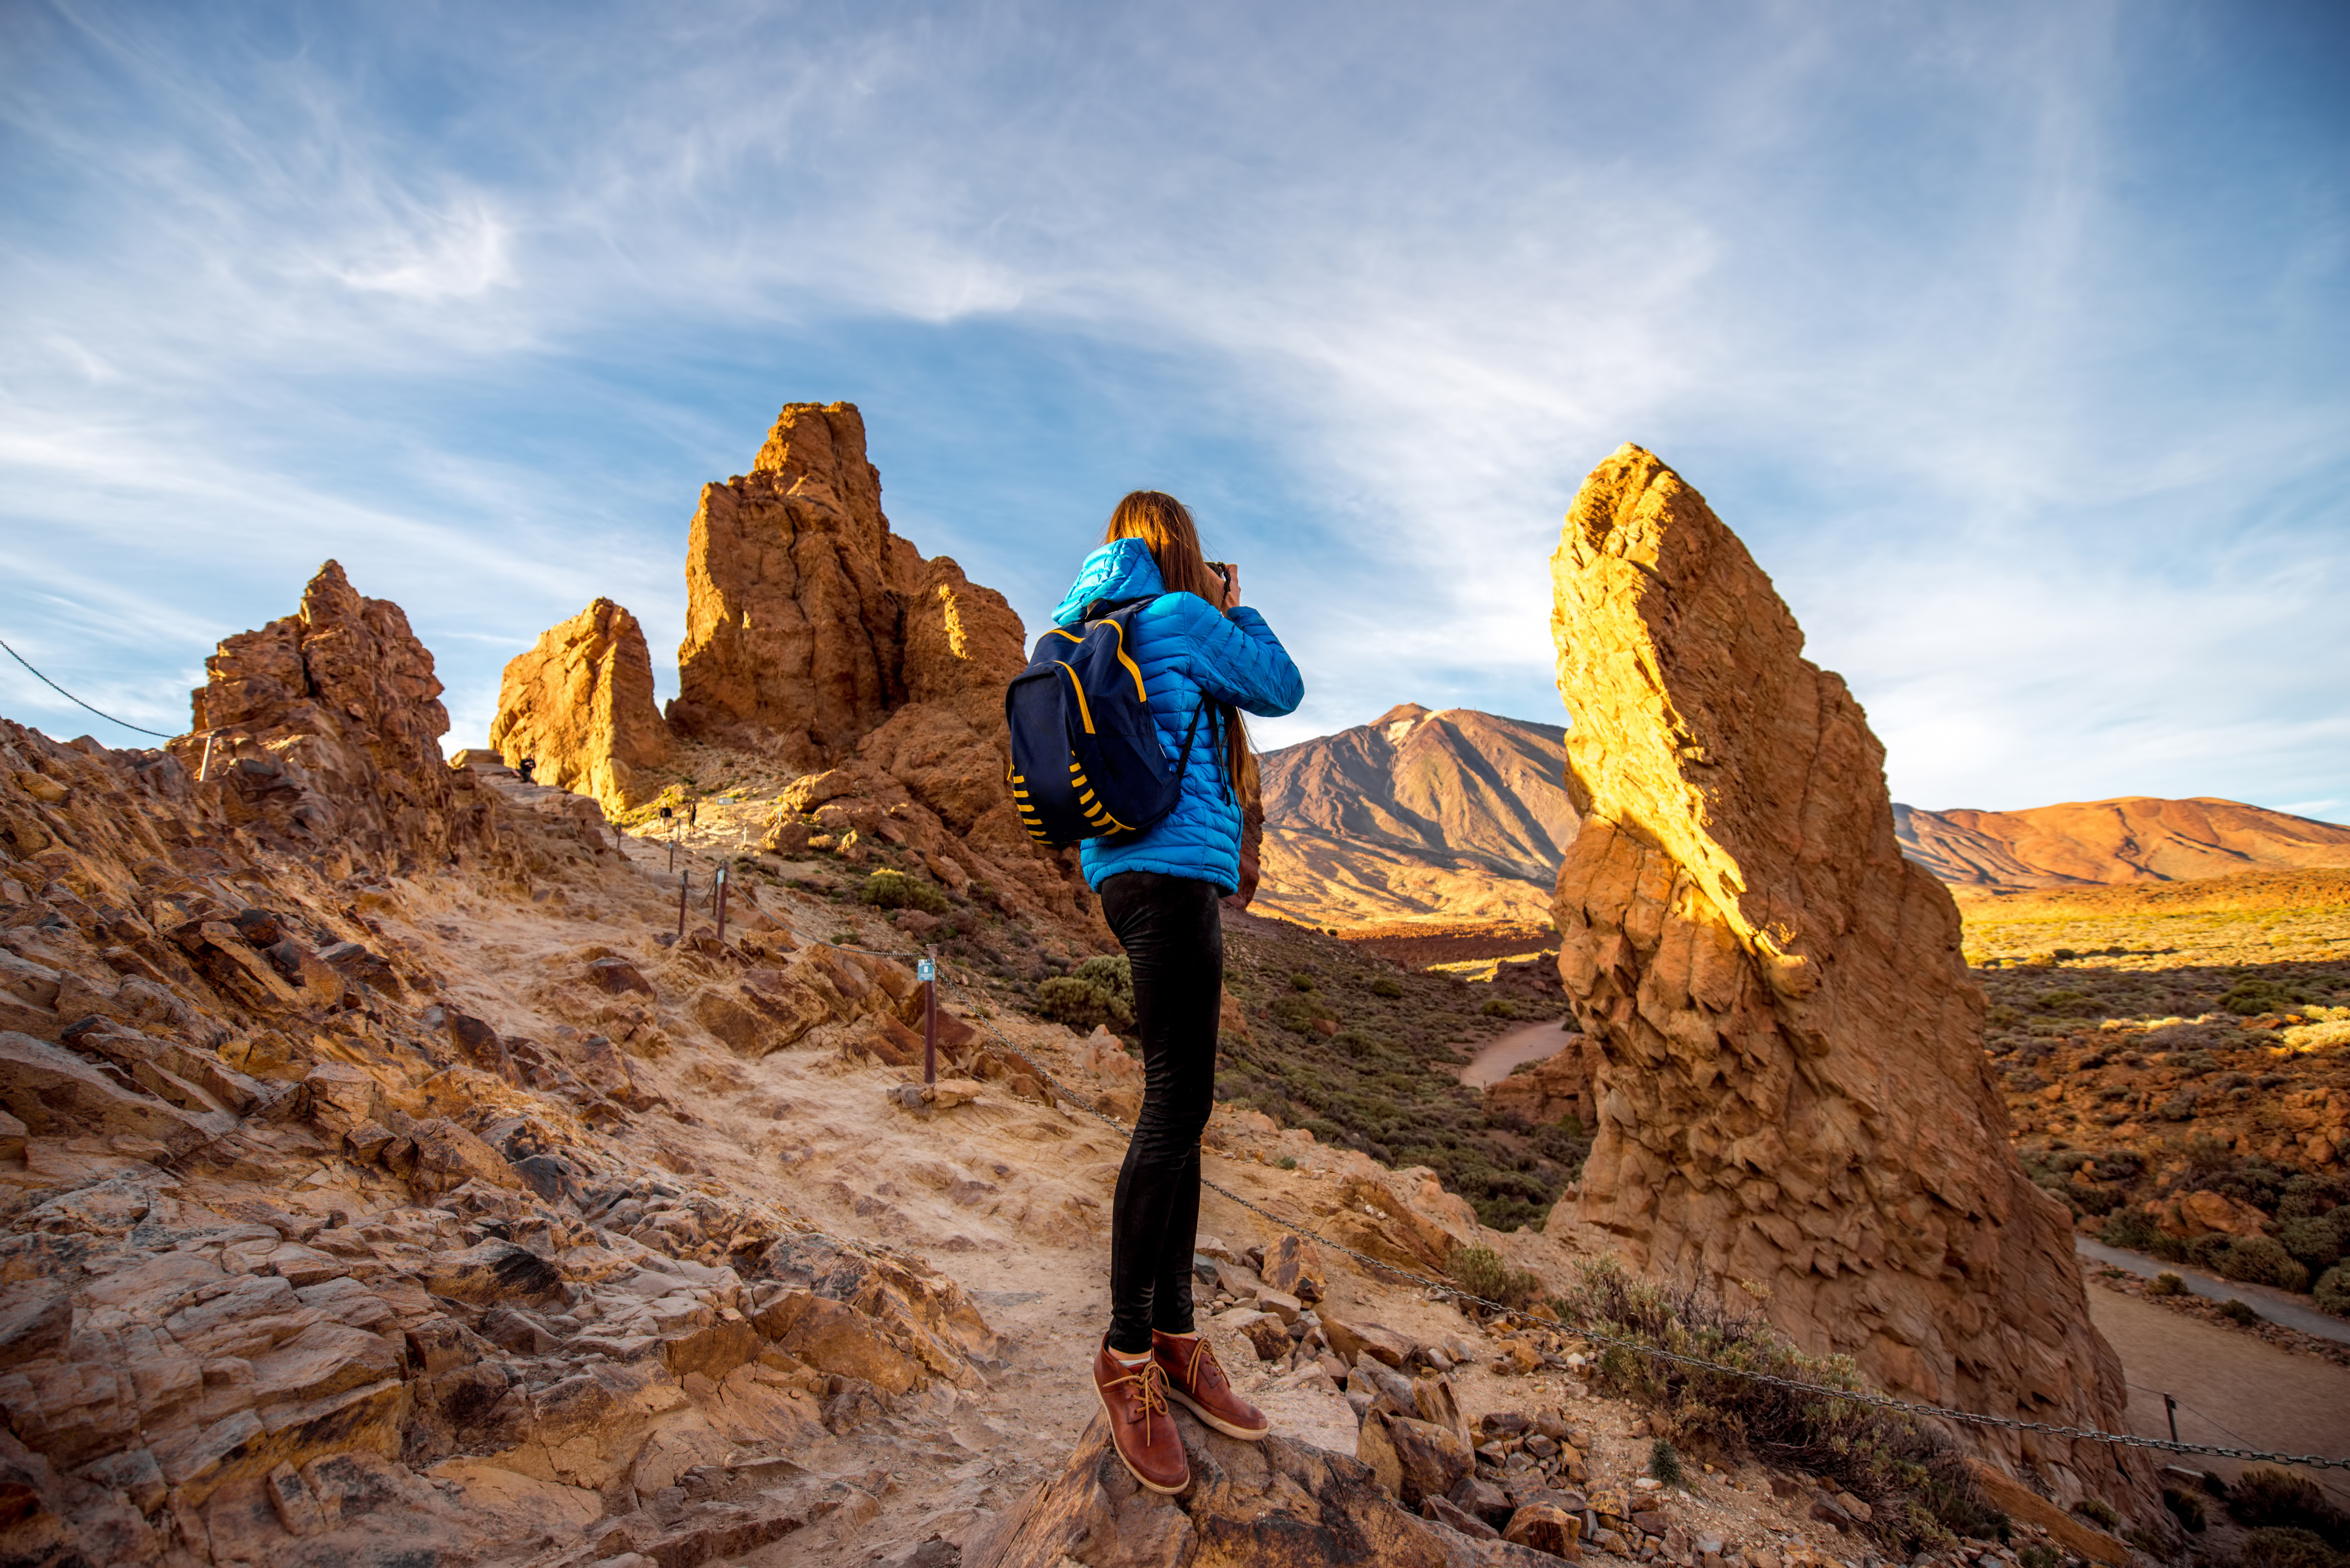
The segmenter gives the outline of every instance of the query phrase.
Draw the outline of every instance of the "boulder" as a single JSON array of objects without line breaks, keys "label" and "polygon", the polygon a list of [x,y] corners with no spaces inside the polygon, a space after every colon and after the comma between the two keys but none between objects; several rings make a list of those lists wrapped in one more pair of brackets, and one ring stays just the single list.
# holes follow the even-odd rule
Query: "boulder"
[{"label": "boulder", "polygon": [[1319,1252],[1311,1241],[1286,1231],[1266,1248],[1262,1273],[1265,1284],[1308,1305],[1322,1301],[1326,1290],[1326,1272]]},{"label": "boulder", "polygon": [[663,774],[674,756],[673,739],[656,705],[652,667],[641,628],[628,609],[599,597],[576,616],[544,632],[531,649],[507,662],[489,741],[509,766],[533,758],[535,782],[595,797],[607,812],[617,813],[650,803],[670,782]]},{"label": "boulder", "polygon": [[[1576,1018],[1595,1044],[1596,1142],[1568,1215],[1610,1231],[1629,1267],[1655,1278],[1746,1284],[1776,1325],[1811,1351],[1845,1353],[1887,1392],[1997,1416],[2119,1430],[2126,1397],[2119,1359],[2091,1324],[2065,1210],[2027,1180],[2011,1147],[2006,1111],[1982,1048],[1983,1001],[1962,962],[1959,913],[1947,888],[1903,857],[1883,773],[1883,750],[1843,680],[1803,658],[1803,633],[1757,564],[1695,491],[1652,454],[1627,444],[1594,470],[1575,499],[1552,564],[1558,688],[1573,717],[1565,740],[1570,782],[1585,820],[1559,870],[1554,908],[1561,976]],[[2073,1496],[2112,1473],[2106,1450],[2033,1437],[2029,1459]],[[2012,1465],[2028,1457],[2020,1435],[1966,1426],[1952,1437]],[[2159,1512],[2147,1460],[2123,1456],[2146,1510]]]},{"label": "boulder", "polygon": [[1351,1365],[1367,1354],[1388,1367],[1401,1368],[1410,1357],[1416,1343],[1407,1334],[1367,1320],[1351,1322],[1324,1314],[1320,1317],[1323,1333],[1334,1352]]},{"label": "boulder", "polygon": [[1445,1496],[1474,1472],[1475,1454],[1455,1429],[1375,1407],[1365,1416],[1358,1432],[1357,1457],[1370,1467],[1382,1484],[1400,1499],[1405,1507],[1417,1511],[1425,1498]]},{"label": "boulder", "polygon": [[1243,1443],[1211,1432],[1180,1409],[1173,1416],[1190,1461],[1193,1484],[1179,1498],[1142,1491],[1109,1449],[1106,1421],[1097,1415],[1060,1473],[1025,1494],[966,1541],[962,1568],[1054,1568],[1072,1559],[1122,1568],[1172,1568],[1190,1563],[1250,1564],[1252,1568],[1451,1568],[1482,1561],[1518,1563],[1520,1558],[1479,1558],[1467,1538],[1399,1510],[1360,1462],[1274,1434],[1257,1443]]},{"label": "boulder", "polygon": [[1579,1562],[1582,1558],[1579,1543],[1582,1521],[1579,1517],[1550,1504],[1536,1502],[1517,1509],[1502,1534],[1505,1540],[1567,1561]]}]

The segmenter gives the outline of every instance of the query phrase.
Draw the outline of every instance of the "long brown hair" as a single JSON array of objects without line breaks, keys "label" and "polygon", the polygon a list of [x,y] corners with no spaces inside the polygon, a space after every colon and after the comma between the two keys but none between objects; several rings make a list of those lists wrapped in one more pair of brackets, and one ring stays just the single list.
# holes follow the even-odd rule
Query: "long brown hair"
[{"label": "long brown hair", "polygon": [[[1192,593],[1222,609],[1224,580],[1207,566],[1191,514],[1177,498],[1159,491],[1128,493],[1115,506],[1104,534],[1103,544],[1130,537],[1142,540],[1149,549],[1167,591]],[[1248,741],[1243,717],[1232,704],[1216,703],[1226,737],[1228,772],[1243,810],[1259,799],[1259,778],[1255,757]]]}]

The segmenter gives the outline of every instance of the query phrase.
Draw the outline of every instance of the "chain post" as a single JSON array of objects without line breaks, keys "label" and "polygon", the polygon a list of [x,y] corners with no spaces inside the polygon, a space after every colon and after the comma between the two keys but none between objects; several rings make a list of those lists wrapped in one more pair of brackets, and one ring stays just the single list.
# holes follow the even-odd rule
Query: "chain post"
[{"label": "chain post", "polygon": [[723,862],[716,868],[715,877],[714,911],[717,939],[722,945],[724,940],[728,895],[728,866]]},{"label": "chain post", "polygon": [[681,874],[678,909],[678,938],[681,942],[684,939],[687,922],[691,877],[690,868]]},{"label": "chain post", "polygon": [[937,983],[936,975],[937,948],[935,944],[926,944],[921,966],[925,992],[924,1050],[924,1083],[936,1083],[937,1028]]}]

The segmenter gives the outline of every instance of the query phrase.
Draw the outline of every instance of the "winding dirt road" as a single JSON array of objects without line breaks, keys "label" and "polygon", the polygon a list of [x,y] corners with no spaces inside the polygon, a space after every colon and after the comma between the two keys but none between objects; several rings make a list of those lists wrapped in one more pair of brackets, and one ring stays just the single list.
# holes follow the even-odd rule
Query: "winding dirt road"
[{"label": "winding dirt road", "polygon": [[[2130,1386],[2129,1429],[2142,1436],[2168,1437],[2163,1394],[2178,1399],[2178,1436],[2186,1441],[2287,1453],[2350,1458],[2350,1371],[2174,1313],[2091,1282],[2086,1294],[2094,1322],[2121,1355]],[[2340,1502],[2350,1507],[2350,1471],[2302,1469]],[[2248,1467],[2237,1461],[2189,1455],[2175,1461],[2190,1469],[2210,1469],[2232,1479]]]}]

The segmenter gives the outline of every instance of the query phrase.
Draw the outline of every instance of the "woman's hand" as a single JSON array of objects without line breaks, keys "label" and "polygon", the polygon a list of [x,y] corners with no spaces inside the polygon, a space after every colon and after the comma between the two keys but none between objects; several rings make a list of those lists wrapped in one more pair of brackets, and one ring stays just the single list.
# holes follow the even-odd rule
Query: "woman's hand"
[{"label": "woman's hand", "polygon": [[1218,607],[1222,610],[1228,610],[1238,606],[1240,598],[1239,569],[1236,563],[1222,563],[1223,572],[1224,590],[1222,599]]}]

